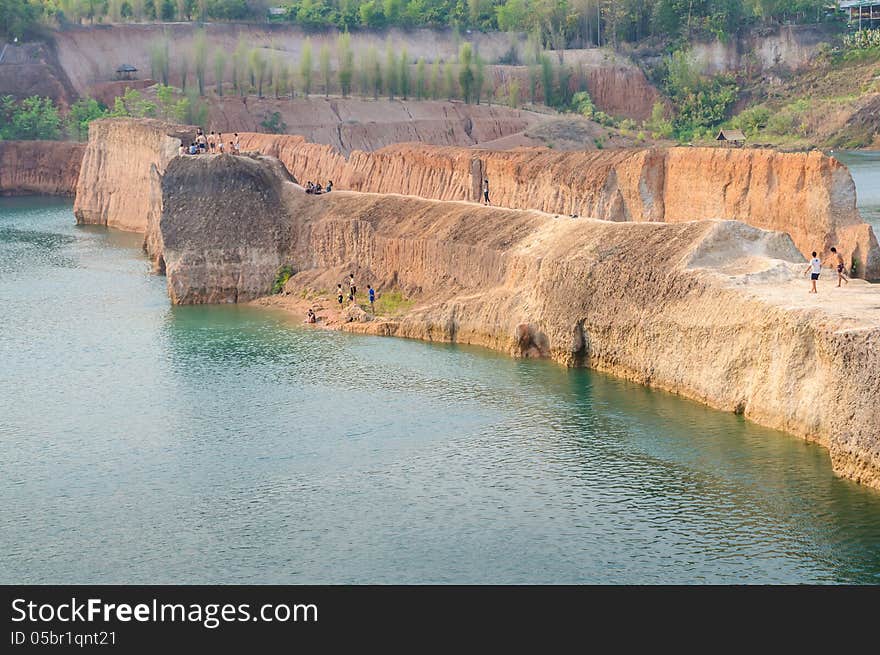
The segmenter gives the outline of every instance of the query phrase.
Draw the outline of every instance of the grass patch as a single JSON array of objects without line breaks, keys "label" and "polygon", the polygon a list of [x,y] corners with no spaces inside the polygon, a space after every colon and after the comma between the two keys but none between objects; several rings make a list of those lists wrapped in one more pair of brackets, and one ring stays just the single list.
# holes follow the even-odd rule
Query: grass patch
[{"label": "grass patch", "polygon": [[[400,290],[393,289],[386,291],[377,291],[377,295],[375,303],[375,314],[389,317],[395,317],[403,315],[413,307],[415,303],[414,300],[406,298]],[[357,292],[356,301],[365,311],[370,312],[368,293]]]}]

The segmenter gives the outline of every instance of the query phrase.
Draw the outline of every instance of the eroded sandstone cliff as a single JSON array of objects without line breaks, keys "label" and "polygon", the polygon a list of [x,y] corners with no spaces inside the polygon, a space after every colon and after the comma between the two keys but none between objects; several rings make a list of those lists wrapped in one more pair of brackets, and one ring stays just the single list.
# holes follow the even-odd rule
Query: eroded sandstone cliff
[{"label": "eroded sandstone cliff", "polygon": [[242,148],[278,157],[299,180],[333,181],[336,188],[379,193],[396,193],[443,200],[478,200],[482,178],[489,178],[493,205],[618,221],[678,222],[705,219],[730,219],[788,233],[805,257],[813,250],[825,252],[834,244],[854,264],[859,277],[880,278],[880,247],[870,227],[862,221],[857,209],[855,187],[846,167],[820,152],[782,153],[764,149],[684,148],[566,152],[543,149],[496,151],[410,144],[393,145],[370,153],[355,150],[347,159],[331,147],[312,144],[297,136],[246,133],[241,137]]},{"label": "eroded sandstone cliff", "polygon": [[[287,289],[330,289],[351,270],[362,284],[403,288],[418,304],[401,320],[352,323],[350,329],[415,338],[480,344],[518,355],[543,355],[567,365],[586,365],[694,398],[827,446],[836,472],[880,488],[880,289],[858,280],[827,306],[805,292],[800,255],[788,236],[729,221],[618,223],[409,197],[340,192],[315,197],[306,195],[264,161],[239,156],[176,158],[162,179],[164,210],[157,226],[165,246],[151,256],[163,260],[174,302],[234,302],[267,293],[278,265],[289,264],[296,271]],[[218,189],[232,189],[248,203],[212,202]]]},{"label": "eroded sandstone cliff", "polygon": [[149,213],[156,209],[155,199],[162,196],[156,186],[159,179],[155,173],[161,174],[170,160],[175,157],[182,140],[189,144],[195,133],[195,128],[169,124],[154,120],[115,118],[95,121],[89,125],[89,139],[83,157],[76,189],[74,211],[78,224],[104,225],[123,230],[144,232],[151,218]]},{"label": "eroded sandstone cliff", "polygon": [[76,188],[81,162],[86,145],[74,142],[48,141],[0,141],[0,195],[44,194],[53,195],[74,195]]}]

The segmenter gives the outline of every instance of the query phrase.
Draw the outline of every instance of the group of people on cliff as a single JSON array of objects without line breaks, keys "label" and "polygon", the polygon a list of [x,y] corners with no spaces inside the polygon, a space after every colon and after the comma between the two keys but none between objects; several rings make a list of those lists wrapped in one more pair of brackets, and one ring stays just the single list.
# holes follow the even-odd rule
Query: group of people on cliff
[{"label": "group of people on cliff", "polygon": [[231,154],[240,154],[241,150],[239,134],[235,132],[232,140],[225,144],[222,133],[212,131],[207,136],[202,129],[198,127],[195,139],[187,146],[181,141],[178,153],[179,155],[216,154],[222,154],[225,152]]},{"label": "group of people on cliff", "polygon": [[311,181],[308,181],[305,187],[305,192],[308,194],[318,195],[324,193],[330,193],[332,190],[333,184],[332,180],[328,182],[327,187],[323,187],[320,182],[314,185]]}]

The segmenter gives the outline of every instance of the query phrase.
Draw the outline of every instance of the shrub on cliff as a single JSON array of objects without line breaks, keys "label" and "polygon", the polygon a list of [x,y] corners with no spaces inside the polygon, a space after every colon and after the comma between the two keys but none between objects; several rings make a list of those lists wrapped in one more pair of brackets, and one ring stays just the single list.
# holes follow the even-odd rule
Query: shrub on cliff
[{"label": "shrub on cliff", "polygon": [[76,140],[83,141],[87,140],[88,136],[88,126],[90,122],[105,117],[108,112],[107,108],[92,98],[86,97],[80,99],[71,106],[66,121],[66,130],[69,137]]},{"label": "shrub on cliff", "polygon": [[32,96],[17,103],[12,96],[7,95],[0,98],[0,140],[54,140],[61,137],[61,119],[57,109],[51,99],[38,96]]},{"label": "shrub on cliff", "polygon": [[279,269],[277,273],[271,289],[271,294],[278,294],[282,292],[285,285],[295,272],[292,267],[288,265],[284,265]]}]

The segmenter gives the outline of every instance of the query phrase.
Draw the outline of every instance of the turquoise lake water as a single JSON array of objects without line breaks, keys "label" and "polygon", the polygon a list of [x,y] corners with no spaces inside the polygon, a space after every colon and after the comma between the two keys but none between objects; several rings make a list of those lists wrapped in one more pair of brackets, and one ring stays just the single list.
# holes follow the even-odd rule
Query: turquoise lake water
[{"label": "turquoise lake water", "polygon": [[850,152],[833,152],[834,157],[849,168],[857,189],[857,203],[861,214],[865,221],[871,224],[876,234],[880,237],[880,151],[854,151]]},{"label": "turquoise lake water", "polygon": [[583,370],[570,371],[548,362],[513,360],[487,350],[308,330],[279,313],[242,307],[170,307],[163,278],[151,275],[136,235],[74,226],[70,203],[33,199],[0,199],[0,582],[9,583],[493,583],[635,583],[880,582],[880,493],[834,477],[824,449],[680,398]]}]

